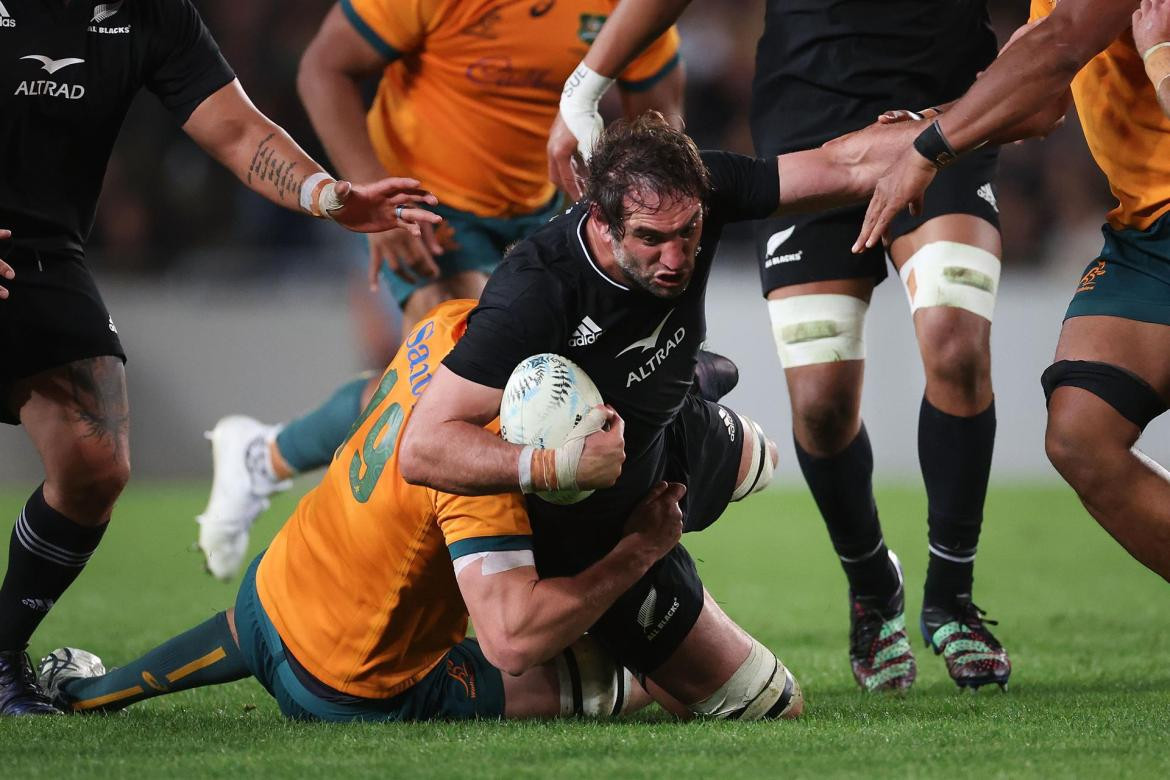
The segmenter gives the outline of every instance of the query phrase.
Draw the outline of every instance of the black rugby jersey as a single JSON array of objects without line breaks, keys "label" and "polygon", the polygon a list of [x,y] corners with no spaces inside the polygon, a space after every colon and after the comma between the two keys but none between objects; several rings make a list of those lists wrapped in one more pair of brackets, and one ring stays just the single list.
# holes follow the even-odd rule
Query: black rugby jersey
[{"label": "black rugby jersey", "polygon": [[767,0],[764,29],[758,44],[753,89],[751,125],[757,153],[769,155],[810,147],[875,121],[880,112],[895,108],[920,109],[959,98],[997,55],[997,40],[990,24],[985,0]]},{"label": "black rugby jersey", "polygon": [[17,246],[80,256],[92,225],[97,200],[112,146],[134,96],[143,85],[155,94],[181,125],[207,96],[232,81],[234,75],[189,0],[70,0],[0,0],[0,227],[11,229]]},{"label": "black rugby jersey", "polygon": [[[625,421],[626,462],[615,489],[599,492],[578,507],[612,508],[622,514],[661,473],[665,428],[675,416],[692,384],[698,350],[706,337],[705,293],[713,258],[725,223],[762,218],[775,212],[780,201],[776,159],[758,159],[722,152],[702,152],[712,181],[694,272],[687,290],[674,299],[662,299],[613,280],[601,270],[587,249],[585,229],[589,202],[580,202],[514,247],[494,272],[469,318],[467,331],[443,362],[459,376],[485,386],[503,388],[515,366],[534,353],[559,353],[579,364]],[[542,501],[545,511],[557,511]]]}]

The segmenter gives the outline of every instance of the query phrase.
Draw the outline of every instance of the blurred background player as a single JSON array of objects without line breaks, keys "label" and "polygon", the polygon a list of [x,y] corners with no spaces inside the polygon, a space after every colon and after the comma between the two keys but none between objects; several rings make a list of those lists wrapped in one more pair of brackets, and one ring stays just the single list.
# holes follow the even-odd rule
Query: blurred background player
[{"label": "blurred background player", "polygon": [[[376,394],[317,488],[310,492],[243,578],[235,606],[122,667],[106,674],[98,658],[83,651],[61,649],[44,658],[40,672],[61,707],[80,712],[116,710],[161,694],[254,676],[265,686],[287,718],[336,722],[617,715],[648,703],[644,691],[585,630],[677,543],[682,531],[682,485],[659,482],[632,509],[617,545],[601,560],[570,577],[539,577],[528,518],[520,492],[462,498],[406,483],[399,470],[400,441],[415,406],[413,350],[426,346],[434,357],[433,370],[463,335],[474,300],[448,301],[421,321],[380,379]],[[804,704],[799,685],[778,659],[710,602],[705,621],[693,631],[676,664],[651,679],[683,704],[679,713],[748,720],[799,715]],[[743,642],[750,644],[751,673],[728,680],[720,672]],[[477,638],[466,638],[469,615]],[[589,522],[588,509],[576,521]]]},{"label": "blurred background player", "polygon": [[129,478],[129,413],[122,346],[116,327],[85,263],[85,248],[110,152],[132,99],[142,85],[153,92],[186,134],[254,191],[282,207],[333,220],[353,231],[382,231],[409,222],[439,218],[413,205],[435,201],[414,180],[377,178],[362,186],[336,181],[251,103],[189,0],[148,0],[137,3],[23,3],[14,6],[18,21],[0,28],[0,167],[0,274],[4,279],[0,296],[0,421],[22,425],[42,459],[45,480],[30,497],[13,528],[6,574],[0,589],[0,715],[49,714],[57,712],[37,689],[25,651],[32,633],[84,567],[102,539],[115,502]]},{"label": "blurred background player", "polygon": [[[410,330],[423,312],[450,298],[476,298],[507,247],[553,217],[561,206],[554,186],[547,180],[545,146],[561,86],[616,4],[615,0],[562,0],[504,4],[474,0],[341,0],[329,12],[303,58],[297,84],[313,124],[338,170],[355,181],[375,180],[391,169],[423,177],[438,197],[444,224],[419,236],[397,229],[369,237],[370,283],[376,285],[379,272],[402,308],[404,332]],[[346,382],[318,408],[280,428],[236,415],[221,419],[211,434],[215,474],[210,501],[200,519],[199,543],[211,572],[220,578],[234,576],[244,559],[249,529],[273,492],[286,488],[289,476],[327,465],[372,390],[376,377],[365,375]],[[676,32],[668,30],[623,72],[619,84],[624,112],[631,117],[653,108],[681,122],[683,79]],[[372,108],[366,113],[360,88],[363,79],[382,74]]]},{"label": "blurred background player", "polygon": [[[990,376],[990,324],[1000,269],[999,215],[992,183],[997,153],[990,148],[969,157],[932,188],[918,214],[901,213],[888,234],[890,258],[905,281],[926,376],[918,428],[919,457],[928,498],[928,563],[921,629],[958,685],[1006,684],[1011,671],[1007,653],[985,625],[970,596],[995,432],[995,415]],[[872,487],[873,455],[860,413],[864,358],[864,319],[874,286],[886,277],[886,251],[877,246],[858,256],[849,251],[865,209],[851,208],[806,216],[776,216],[757,223],[757,252],[776,343],[789,386],[797,457],[850,583],[850,661],[857,682],[867,690],[908,688],[917,672],[905,630],[901,567],[884,544]],[[984,2],[961,2],[940,13],[936,4],[914,0],[874,3],[774,0],[767,4],[753,87],[752,132],[757,153],[765,157],[811,147],[865,126],[893,106],[930,110],[958,97],[997,53]],[[571,155],[587,148],[599,122],[595,107],[610,73],[687,5],[679,0],[656,0],[616,14],[566,87],[549,147],[550,164],[561,182],[570,187]]]},{"label": "blurred background player", "polygon": [[1090,149],[1118,200],[1102,230],[1106,240],[1098,258],[1089,263],[1067,308],[1054,362],[1041,377],[1048,404],[1047,453],[1054,466],[1077,492],[1087,510],[1135,558],[1170,581],[1170,472],[1133,447],[1149,422],[1166,411],[1170,394],[1170,263],[1170,166],[1161,150],[1170,138],[1169,93],[1170,7],[1162,1],[1033,0],[1032,18],[1044,19],[1018,41],[953,108],[898,158],[873,199],[858,243],[869,243],[883,229],[891,212],[918,199],[940,165],[962,155],[1007,124],[1063,97],[1070,86]]}]

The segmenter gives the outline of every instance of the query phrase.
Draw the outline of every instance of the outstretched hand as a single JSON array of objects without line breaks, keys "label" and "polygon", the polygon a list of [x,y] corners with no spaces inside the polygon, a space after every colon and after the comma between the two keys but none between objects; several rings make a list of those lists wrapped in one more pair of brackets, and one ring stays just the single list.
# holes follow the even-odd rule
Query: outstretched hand
[{"label": "outstretched hand", "polygon": [[913,216],[920,212],[924,195],[937,172],[936,168],[912,147],[906,149],[879,180],[867,209],[860,234],[852,248],[853,253],[860,253],[879,244],[893,219],[903,209],[908,207]]},{"label": "outstretched hand", "polygon": [[395,228],[404,228],[417,237],[421,237],[421,223],[437,224],[443,220],[440,216],[421,207],[437,205],[438,201],[434,195],[421,188],[418,179],[392,177],[368,184],[353,184],[347,181],[338,181],[334,187],[336,203],[327,207],[329,217],[346,228],[355,232],[372,233],[386,231]]}]

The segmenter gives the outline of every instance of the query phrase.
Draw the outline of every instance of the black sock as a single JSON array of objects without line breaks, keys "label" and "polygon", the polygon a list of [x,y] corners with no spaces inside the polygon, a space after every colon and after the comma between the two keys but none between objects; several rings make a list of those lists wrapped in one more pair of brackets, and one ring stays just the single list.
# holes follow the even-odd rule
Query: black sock
[{"label": "black sock", "polygon": [[10,542],[8,566],[0,591],[0,650],[20,650],[26,647],[32,634],[53,605],[81,572],[105,532],[105,526],[89,527],[78,525],[45,503],[42,484],[30,497],[14,526]]},{"label": "black sock", "polygon": [[918,437],[920,462],[928,500],[929,560],[924,596],[924,606],[950,606],[957,595],[971,593],[975,555],[981,528],[995,436],[996,420],[994,402],[984,411],[972,417],[957,417],[938,410],[924,398],[921,406]]},{"label": "black sock", "polygon": [[827,527],[834,548],[840,559],[854,595],[881,598],[892,596],[897,589],[898,579],[889,561],[887,549],[883,539],[872,487],[873,454],[864,423],[854,440],[842,452],[823,458],[812,456],[794,441],[798,461],[803,474]]},{"label": "black sock", "polygon": [[153,649],[141,657],[102,676],[69,680],[63,684],[61,695],[75,711],[114,711],[144,699],[193,688],[230,682],[247,677],[250,673],[229,628],[226,612],[220,612],[203,623]]}]

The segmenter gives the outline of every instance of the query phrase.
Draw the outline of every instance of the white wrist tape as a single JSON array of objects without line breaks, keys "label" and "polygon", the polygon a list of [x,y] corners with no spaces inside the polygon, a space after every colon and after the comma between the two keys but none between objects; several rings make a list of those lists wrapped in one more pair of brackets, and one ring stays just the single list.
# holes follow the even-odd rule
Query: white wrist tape
[{"label": "white wrist tape", "polygon": [[1146,72],[1156,91],[1162,82],[1170,76],[1170,41],[1165,41],[1151,46],[1141,54]]},{"label": "white wrist tape", "polygon": [[522,448],[519,454],[518,459],[519,487],[522,493],[527,494],[536,492],[532,482],[532,455],[536,447],[529,445]]},{"label": "white wrist tape", "polygon": [[601,98],[615,80],[604,76],[594,71],[582,61],[565,83],[560,100],[560,113],[566,124],[578,141],[578,149],[584,160],[588,161],[595,143],[601,135],[604,124],[598,109]]},{"label": "white wrist tape", "polygon": [[301,187],[299,195],[299,203],[301,208],[305,211],[314,216],[322,216],[319,212],[315,210],[316,203],[314,197],[314,192],[318,184],[325,180],[332,181],[332,177],[327,174],[322,172],[318,172],[306,178]]}]

